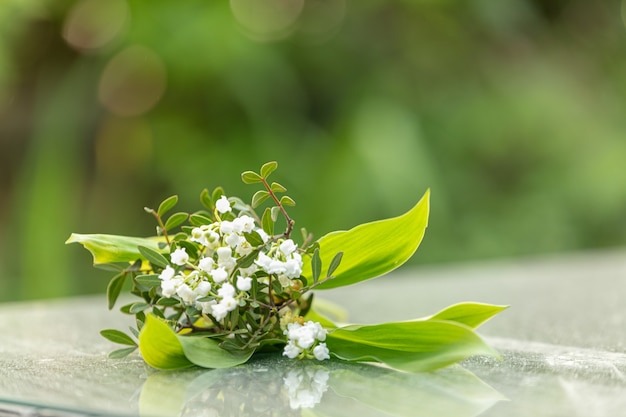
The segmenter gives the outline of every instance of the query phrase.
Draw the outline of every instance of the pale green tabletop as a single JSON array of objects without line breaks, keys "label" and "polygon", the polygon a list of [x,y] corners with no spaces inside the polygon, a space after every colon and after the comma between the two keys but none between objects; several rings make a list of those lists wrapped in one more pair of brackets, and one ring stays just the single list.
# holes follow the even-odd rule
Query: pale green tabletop
[{"label": "pale green tabletop", "polygon": [[122,360],[108,360],[106,354],[116,347],[97,333],[104,328],[123,328],[131,321],[120,313],[107,311],[104,297],[88,297],[75,299],[0,305],[0,417],[9,416],[279,416],[611,416],[624,415],[626,396],[626,252],[618,251],[538,259],[442,267],[402,269],[390,275],[351,287],[316,293],[317,297],[344,303],[352,320],[367,323],[415,318],[429,315],[446,306],[463,300],[512,305],[510,309],[485,324],[479,332],[503,354],[503,362],[477,356],[457,366],[432,373],[408,374],[366,365],[353,365],[336,362],[295,363],[276,356],[263,357],[244,366],[227,370],[190,370],[178,372],[157,372],[145,366],[137,354]]}]

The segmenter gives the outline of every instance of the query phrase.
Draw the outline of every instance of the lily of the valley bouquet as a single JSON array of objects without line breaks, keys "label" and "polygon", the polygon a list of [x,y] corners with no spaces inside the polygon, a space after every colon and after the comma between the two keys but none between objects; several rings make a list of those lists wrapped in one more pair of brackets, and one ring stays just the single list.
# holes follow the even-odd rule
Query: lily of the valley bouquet
[{"label": "lily of the valley bouquet", "polygon": [[[332,357],[347,361],[377,362],[404,371],[424,371],[446,366],[476,354],[497,355],[473,330],[506,307],[475,303],[463,303],[452,306],[430,317],[400,322],[362,325],[339,325],[332,321],[326,308],[317,308],[312,292],[349,285],[385,274],[403,264],[417,250],[426,229],[429,211],[429,192],[410,210],[399,217],[363,224],[347,231],[332,232],[315,241],[303,228],[301,240],[294,238],[294,222],[286,209],[295,204],[281,184],[267,180],[278,164],[270,162],[262,166],[259,173],[248,171],[242,174],[243,183],[263,186],[253,196],[250,206],[237,198],[225,195],[222,188],[201,191],[200,201],[205,208],[192,214],[178,212],[168,215],[178,201],[177,195],[167,198],[156,210],[145,208],[157,220],[157,236],[144,238],[97,234],[72,234],[68,242],[79,242],[92,253],[95,265],[118,272],[107,287],[109,309],[113,308],[123,288],[130,287],[135,300],[121,308],[122,312],[135,316],[136,328],[130,328],[131,334],[109,329],[101,332],[104,337],[127,347],[111,352],[110,357],[123,357],[138,348],[144,360],[155,369],[174,369],[190,367],[225,368],[246,362],[257,352],[279,352],[292,359],[328,359]],[[269,202],[260,217],[254,210]]]}]

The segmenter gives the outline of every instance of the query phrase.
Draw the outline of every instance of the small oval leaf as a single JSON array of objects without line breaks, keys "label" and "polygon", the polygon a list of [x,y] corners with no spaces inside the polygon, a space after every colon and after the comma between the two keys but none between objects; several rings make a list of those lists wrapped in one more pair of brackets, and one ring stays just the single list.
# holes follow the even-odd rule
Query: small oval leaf
[{"label": "small oval leaf", "polygon": [[272,220],[271,214],[271,210],[268,206],[265,210],[262,217],[262,227],[265,232],[271,237],[274,233],[274,220]]},{"label": "small oval leaf", "polygon": [[280,184],[276,182],[273,182],[271,185],[271,190],[275,193],[279,193],[286,192],[287,190],[285,187]]},{"label": "small oval leaf", "polygon": [[140,275],[134,278],[137,283],[147,287],[151,287],[160,286],[161,284],[161,280],[157,274],[151,274],[147,275]]},{"label": "small oval leaf", "polygon": [[141,254],[153,265],[159,267],[164,268],[170,264],[163,255],[156,251],[150,248],[142,246],[139,246],[138,249]]},{"label": "small oval leaf", "polygon": [[340,264],[343,256],[343,252],[338,252],[334,257],[331,262],[329,268],[328,267],[327,277],[332,277],[333,272],[335,271]]},{"label": "small oval leaf", "polygon": [[281,205],[286,206],[295,206],[296,204],[294,200],[291,197],[287,196],[283,196],[280,200]]},{"label": "small oval leaf", "polygon": [[200,195],[200,200],[203,206],[209,210],[213,211],[214,207],[210,194],[207,188],[203,189]]},{"label": "small oval leaf", "polygon": [[107,291],[108,309],[111,310],[114,306],[119,296],[124,284],[127,273],[120,273],[111,279],[107,287]]},{"label": "small oval leaf", "polygon": [[190,216],[186,213],[182,212],[178,212],[170,216],[164,225],[166,230],[168,231],[180,225],[186,221],[188,218]]},{"label": "small oval leaf", "polygon": [[137,344],[131,337],[124,333],[118,330],[112,329],[106,329],[99,332],[105,338],[112,342],[119,344],[134,346],[137,346]]},{"label": "small oval leaf", "polygon": [[257,207],[265,201],[270,196],[269,192],[268,192],[264,190],[259,190],[261,191],[258,191],[253,195],[251,204],[253,208]]},{"label": "small oval leaf", "polygon": [[261,182],[262,180],[261,176],[258,174],[252,171],[246,171],[241,174],[242,181],[246,184],[251,184]]},{"label": "small oval leaf", "polygon": [[131,347],[127,348],[124,348],[113,351],[108,354],[108,358],[111,359],[119,359],[123,358],[136,351],[138,347]]},{"label": "small oval leaf", "polygon": [[279,164],[275,161],[271,161],[266,163],[262,166],[260,171],[261,175],[261,177],[266,178],[274,171],[277,169],[278,165]]},{"label": "small oval leaf", "polygon": [[311,262],[311,266],[313,282],[316,283],[318,282],[321,273],[322,267],[322,262],[319,253],[319,248],[316,248],[313,254]]},{"label": "small oval leaf", "polygon": [[176,195],[172,195],[174,196],[169,197],[162,202],[159,206],[157,213],[160,216],[162,216],[176,205],[178,201],[178,196]]}]

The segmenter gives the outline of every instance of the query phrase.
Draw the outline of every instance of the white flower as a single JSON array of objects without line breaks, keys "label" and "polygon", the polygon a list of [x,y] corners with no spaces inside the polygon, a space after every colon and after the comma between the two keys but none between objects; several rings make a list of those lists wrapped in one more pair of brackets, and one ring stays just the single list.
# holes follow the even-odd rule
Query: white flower
[{"label": "white flower", "polygon": [[223,303],[219,303],[212,306],[210,314],[215,318],[218,322],[224,319],[228,312],[226,307]]},{"label": "white flower", "polygon": [[255,230],[261,237],[264,243],[267,243],[268,239],[269,241],[269,237],[268,235],[263,229],[259,228]]},{"label": "white flower", "polygon": [[289,259],[283,264],[284,272],[289,278],[297,278],[301,276],[302,270],[302,261],[298,259]]},{"label": "white flower", "polygon": [[313,349],[313,353],[316,359],[320,361],[326,359],[330,359],[329,350],[326,345],[325,343],[320,343]]},{"label": "white flower", "polygon": [[196,302],[196,306],[197,308],[202,310],[203,314],[212,314],[213,307],[217,304],[216,300],[209,300],[211,301],[201,302]]},{"label": "white flower", "polygon": [[235,288],[230,283],[226,282],[222,286],[218,291],[218,295],[221,297],[226,298],[233,298],[235,294]]},{"label": "white flower", "polygon": [[236,285],[238,290],[243,291],[248,291],[251,289],[252,279],[251,277],[244,277],[240,275],[240,276],[237,277],[237,281]]},{"label": "white flower", "polygon": [[221,247],[217,249],[218,261],[217,259],[218,266],[228,270],[233,268],[236,264],[236,260],[232,256],[232,249],[226,245],[225,247]]},{"label": "white flower", "polygon": [[286,240],[280,244],[279,248],[282,253],[286,256],[288,256],[294,252],[297,248],[297,245],[290,239]]},{"label": "white flower", "polygon": [[234,226],[232,222],[228,221],[222,221],[220,224],[220,233],[224,234],[222,235],[230,234],[234,232]]},{"label": "white flower", "polygon": [[172,267],[168,265],[161,273],[159,276],[160,279],[165,281],[169,281],[170,280],[174,277],[175,273],[175,271]]},{"label": "white flower", "polygon": [[219,200],[215,203],[217,211],[222,214],[225,213],[233,211],[227,198],[226,196],[222,195]]},{"label": "white flower", "polygon": [[184,265],[189,261],[189,257],[187,253],[186,252],[185,248],[178,248],[172,253],[171,254],[171,259],[172,263],[173,263],[180,266]]},{"label": "white flower", "polygon": [[290,340],[284,348],[283,355],[284,356],[286,356],[291,359],[294,359],[303,351],[291,341]]},{"label": "white flower", "polygon": [[233,248],[238,246],[241,242],[245,242],[246,241],[244,237],[234,233],[228,235],[225,239],[225,241],[229,246]]},{"label": "white flower", "polygon": [[227,311],[232,311],[236,308],[238,304],[236,300],[232,297],[225,297],[220,301],[219,305],[224,305]]},{"label": "white flower", "polygon": [[198,285],[194,291],[197,297],[200,298],[207,296],[210,291],[212,287],[211,283],[207,281],[201,281]]},{"label": "white flower", "polygon": [[177,285],[176,281],[172,280],[163,280],[161,283],[161,287],[162,295],[167,298],[170,298],[175,294]]},{"label": "white flower", "polygon": [[201,228],[197,227],[196,227],[192,229],[191,236],[191,240],[199,243],[205,246],[206,246],[208,242],[207,241],[204,232]]},{"label": "white flower", "polygon": [[233,221],[235,225],[235,229],[238,233],[245,232],[249,233],[253,231],[255,224],[255,220],[251,217],[246,215],[242,215]]},{"label": "white flower", "polygon": [[211,272],[211,275],[214,281],[218,283],[222,282],[227,279],[228,275],[228,273],[223,267],[219,267]]},{"label": "white flower", "polygon": [[198,266],[200,270],[208,273],[212,271],[213,269],[214,261],[212,258],[208,257],[203,257],[205,258],[200,259]]},{"label": "white flower", "polygon": [[186,284],[182,284],[177,288],[176,292],[179,297],[187,304],[191,304],[195,301],[196,295],[192,289]]}]

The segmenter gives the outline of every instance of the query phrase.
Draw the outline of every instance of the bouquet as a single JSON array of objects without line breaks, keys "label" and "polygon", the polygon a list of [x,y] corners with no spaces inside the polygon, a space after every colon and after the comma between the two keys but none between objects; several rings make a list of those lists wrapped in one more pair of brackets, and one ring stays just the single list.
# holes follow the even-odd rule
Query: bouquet
[{"label": "bouquet", "polygon": [[[428,317],[401,322],[341,325],[333,321],[332,312],[315,304],[314,292],[345,286],[380,276],[400,266],[412,256],[423,238],[429,216],[429,191],[406,213],[398,217],[363,224],[346,231],[332,232],[316,240],[304,228],[298,241],[294,236],[294,222],[287,209],[295,204],[284,186],[268,179],[279,165],[274,161],[263,165],[259,172],[247,171],[242,174],[243,183],[260,186],[248,204],[236,197],[226,195],[221,187],[201,192],[200,199],[203,209],[193,213],[171,212],[179,200],[177,196],[168,197],[156,209],[144,208],[157,222],[157,236],[145,238],[98,234],[72,234],[66,243],[80,243],[93,254],[94,265],[117,272],[107,287],[108,308],[114,307],[122,290],[129,287],[134,300],[120,308],[123,313],[135,316],[136,327],[130,327],[130,333],[112,329],[101,330],[102,336],[126,347],[111,352],[110,357],[121,358],[138,349],[146,363],[157,369],[176,369],[198,366],[208,368],[226,368],[244,363],[259,352],[277,352],[293,360],[312,359],[320,361],[333,358],[345,361],[372,362],[409,372],[434,370],[478,354],[498,356],[475,332],[476,327],[507,307],[477,303],[459,303]],[[265,204],[261,216],[256,213]]]}]

